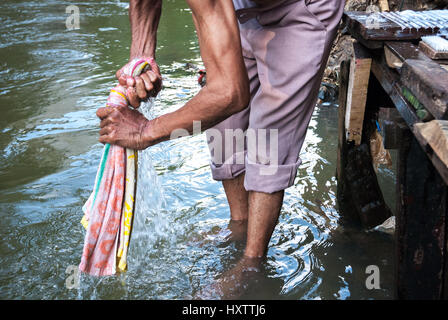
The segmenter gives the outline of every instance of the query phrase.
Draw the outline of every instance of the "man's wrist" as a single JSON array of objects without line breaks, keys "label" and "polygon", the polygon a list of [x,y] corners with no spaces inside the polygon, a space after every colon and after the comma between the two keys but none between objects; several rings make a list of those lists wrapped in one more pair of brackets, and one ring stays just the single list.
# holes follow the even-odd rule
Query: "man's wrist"
[{"label": "man's wrist", "polygon": [[150,120],[147,120],[144,125],[141,134],[143,143],[145,147],[145,149],[157,143],[156,141],[157,141],[154,131],[154,119]]},{"label": "man's wrist", "polygon": [[147,49],[141,48],[132,48],[130,51],[130,60],[134,59],[135,58],[145,57],[146,58],[151,58],[155,59],[155,50],[152,48]]}]

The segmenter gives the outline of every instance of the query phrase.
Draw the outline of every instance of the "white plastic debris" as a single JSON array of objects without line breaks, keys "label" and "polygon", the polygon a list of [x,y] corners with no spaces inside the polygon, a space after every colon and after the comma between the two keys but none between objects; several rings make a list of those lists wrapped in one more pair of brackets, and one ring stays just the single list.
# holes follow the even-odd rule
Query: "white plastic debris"
[{"label": "white plastic debris", "polygon": [[374,231],[384,232],[385,233],[393,235],[395,231],[395,216],[392,216],[387,219],[381,224],[373,228]]}]

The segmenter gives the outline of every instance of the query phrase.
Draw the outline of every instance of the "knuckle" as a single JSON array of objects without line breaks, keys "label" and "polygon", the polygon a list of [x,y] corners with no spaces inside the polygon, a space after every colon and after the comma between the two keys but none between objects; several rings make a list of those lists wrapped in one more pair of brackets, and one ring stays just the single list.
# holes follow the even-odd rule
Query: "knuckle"
[{"label": "knuckle", "polygon": [[117,111],[115,114],[115,112],[109,116],[109,118],[110,122],[114,123],[118,121],[119,117],[119,113]]}]

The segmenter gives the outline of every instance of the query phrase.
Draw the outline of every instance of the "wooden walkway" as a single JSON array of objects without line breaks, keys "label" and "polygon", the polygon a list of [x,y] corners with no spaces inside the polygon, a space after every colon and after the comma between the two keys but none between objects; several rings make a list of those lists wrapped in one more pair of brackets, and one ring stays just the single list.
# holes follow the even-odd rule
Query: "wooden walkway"
[{"label": "wooden walkway", "polygon": [[338,181],[338,201],[340,210],[344,218],[357,220],[366,228],[371,228],[383,222],[391,215],[391,210],[386,205],[377,180],[370,152],[370,138],[379,125],[385,149],[398,149],[396,192],[396,228],[395,232],[396,252],[396,299],[448,299],[448,254],[447,250],[448,174],[448,60],[431,60],[419,47],[420,36],[435,33],[439,30],[425,28],[405,30],[390,21],[382,22],[380,28],[373,28],[368,24],[369,14],[356,12],[345,12],[344,22],[353,38],[353,55],[351,60],[343,61],[341,67],[339,102],[339,132],[337,177]]}]

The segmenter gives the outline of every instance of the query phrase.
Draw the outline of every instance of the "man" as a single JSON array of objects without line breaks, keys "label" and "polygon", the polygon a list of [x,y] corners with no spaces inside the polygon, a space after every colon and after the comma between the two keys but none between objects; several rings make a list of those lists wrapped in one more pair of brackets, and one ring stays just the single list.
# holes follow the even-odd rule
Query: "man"
[{"label": "man", "polygon": [[[214,128],[207,131],[212,154],[211,166],[213,178],[222,181],[230,208],[232,229],[248,234],[243,260],[230,273],[232,279],[239,279],[244,271],[257,266],[260,260],[266,253],[269,241],[278,219],[283,200],[284,190],[293,184],[300,161],[299,154],[316,101],[321,79],[343,10],[344,0],[233,0],[186,0],[191,9],[198,36],[202,59],[207,71],[207,85],[179,110],[148,121],[139,113],[128,108],[114,109],[102,108],[96,113],[101,119],[100,141],[137,149],[142,149],[168,139],[173,130],[182,128],[192,132],[193,120],[201,121],[201,129]],[[155,58],[156,33],[161,11],[161,0],[131,0],[129,9],[132,33],[131,59],[137,57]],[[153,70],[135,79],[123,75],[120,70],[116,73],[120,83],[127,86],[127,98],[132,106],[137,107],[140,100],[156,95],[161,86],[161,76],[155,63],[152,59]],[[255,139],[245,141],[242,147],[235,146],[236,135],[228,134],[239,130],[250,132]],[[222,139],[222,149],[232,152],[216,152],[216,138],[218,134]],[[233,285],[224,281],[219,290],[224,294],[229,293]]]}]

